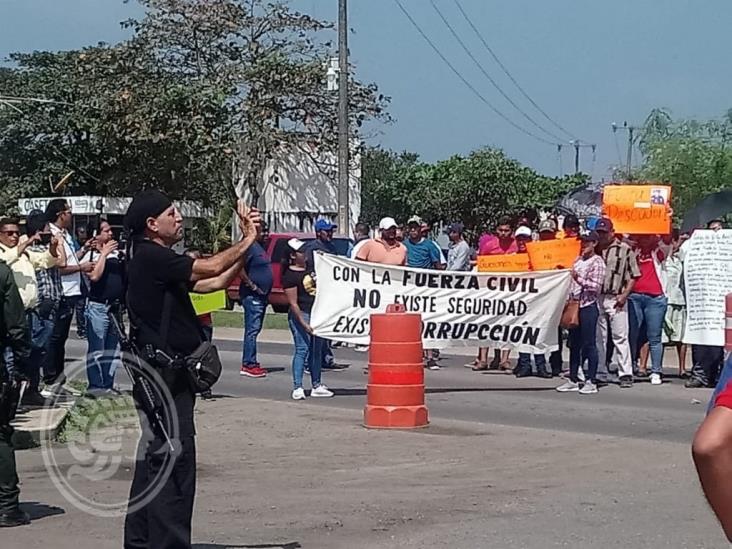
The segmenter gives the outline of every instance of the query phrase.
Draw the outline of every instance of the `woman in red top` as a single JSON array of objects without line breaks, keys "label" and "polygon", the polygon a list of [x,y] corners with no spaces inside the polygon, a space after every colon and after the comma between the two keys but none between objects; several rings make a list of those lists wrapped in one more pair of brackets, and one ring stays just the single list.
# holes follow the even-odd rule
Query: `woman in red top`
[{"label": "woman in red top", "polygon": [[631,353],[635,360],[638,354],[638,349],[642,334],[641,329],[645,333],[649,345],[651,361],[651,384],[659,386],[662,382],[662,363],[663,357],[662,334],[663,324],[667,307],[667,298],[665,294],[665,283],[662,263],[665,259],[664,254],[658,246],[658,237],[654,235],[641,235],[638,239],[637,257],[641,275],[635,282],[633,292],[629,295],[630,313],[630,333]]}]

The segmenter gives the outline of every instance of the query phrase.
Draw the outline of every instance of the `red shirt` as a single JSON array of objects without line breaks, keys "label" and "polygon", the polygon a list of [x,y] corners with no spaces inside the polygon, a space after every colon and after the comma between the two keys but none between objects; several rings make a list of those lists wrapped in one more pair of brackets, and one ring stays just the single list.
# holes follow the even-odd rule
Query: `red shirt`
[{"label": "red shirt", "polygon": [[639,251],[637,257],[641,275],[639,279],[637,279],[633,288],[633,292],[644,294],[655,297],[660,296],[664,294],[660,281],[658,277],[652,256],[653,253],[657,254],[658,262],[663,261],[664,255],[662,251],[657,249],[650,252]]},{"label": "red shirt", "polygon": [[491,255],[510,254],[517,253],[518,250],[515,238],[511,238],[508,248],[504,248],[502,247],[499,239],[495,236],[490,234],[486,234],[481,237],[479,241],[479,255]]}]

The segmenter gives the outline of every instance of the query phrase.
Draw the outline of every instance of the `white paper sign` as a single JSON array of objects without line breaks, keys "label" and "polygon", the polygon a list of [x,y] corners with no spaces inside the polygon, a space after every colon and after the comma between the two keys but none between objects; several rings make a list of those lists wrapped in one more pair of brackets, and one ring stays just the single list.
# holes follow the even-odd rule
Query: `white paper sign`
[{"label": "white paper sign", "polygon": [[428,349],[452,346],[481,345],[496,348],[517,348],[525,352],[542,353],[558,349],[558,326],[569,289],[570,275],[568,270],[519,273],[452,272],[385,266],[316,253],[317,294],[311,317],[311,325],[316,335],[333,340],[365,345],[369,343],[371,313],[384,313],[389,304],[401,302],[409,312],[421,313],[423,323],[423,342]]},{"label": "white paper sign", "polygon": [[688,241],[682,245],[681,254],[684,264],[684,286],[686,294],[687,317],[683,339],[683,343],[720,346],[724,346],[725,310],[725,296],[732,291],[732,230],[696,230]]}]

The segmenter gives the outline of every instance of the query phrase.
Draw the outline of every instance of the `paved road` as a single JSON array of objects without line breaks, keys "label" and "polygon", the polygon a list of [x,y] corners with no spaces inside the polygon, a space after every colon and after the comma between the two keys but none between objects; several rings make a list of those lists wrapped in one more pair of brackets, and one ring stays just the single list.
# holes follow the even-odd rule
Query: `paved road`
[{"label": "paved road", "polygon": [[[554,389],[559,381],[534,378],[516,379],[512,376],[498,373],[476,373],[463,367],[465,356],[448,356],[441,362],[443,369],[439,371],[426,371],[427,402],[433,426],[439,426],[440,419],[452,419],[492,424],[532,427],[561,431],[676,442],[690,442],[696,428],[702,419],[711,391],[706,389],[685,389],[680,379],[670,376],[667,383],[659,387],[640,381],[632,390],[609,386],[593,396],[557,393]],[[288,401],[291,389],[291,344],[265,343],[259,345],[260,361],[271,372],[266,379],[243,378],[239,375],[240,343],[230,340],[217,341],[222,354],[225,370],[215,393],[233,396],[247,396],[278,401]],[[327,372],[323,380],[337,395],[332,399],[308,399],[320,406],[360,409],[364,406],[367,376],[363,373],[368,354],[345,349],[335,349],[338,361],[351,363],[351,367],[341,372]],[[69,340],[69,356],[81,357],[86,345],[77,340]]]}]

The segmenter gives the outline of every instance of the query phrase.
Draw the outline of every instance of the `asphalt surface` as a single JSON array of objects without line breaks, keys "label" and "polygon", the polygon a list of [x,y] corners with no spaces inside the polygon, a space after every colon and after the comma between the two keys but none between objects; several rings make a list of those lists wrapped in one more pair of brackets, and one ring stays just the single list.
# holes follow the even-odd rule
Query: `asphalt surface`
[{"label": "asphalt surface", "polygon": [[[683,382],[669,373],[663,386],[652,386],[646,381],[638,381],[632,389],[621,389],[615,385],[602,388],[597,395],[583,396],[576,393],[562,394],[553,389],[564,381],[558,378],[547,380],[532,377],[519,379],[502,373],[476,373],[463,366],[467,357],[445,355],[439,371],[426,371],[426,398],[432,425],[439,425],[440,419],[471,421],[482,423],[673,442],[690,443],[697,427],[702,420],[711,393],[710,389],[685,389]],[[267,378],[257,379],[240,376],[239,368],[241,356],[240,343],[232,340],[218,340],[218,345],[224,364],[224,373],[215,388],[215,394],[289,402],[292,388],[291,363],[291,344],[261,343],[258,350],[260,363],[270,372]],[[333,399],[308,399],[314,404],[327,407],[360,409],[364,407],[367,378],[364,371],[369,355],[338,347],[335,351],[337,362],[351,363],[345,371],[324,373],[323,382],[337,394]],[[81,357],[85,350],[85,342],[71,339],[68,344],[69,357]],[[304,384],[308,390],[309,379],[306,373]]]},{"label": "asphalt surface", "polygon": [[[215,392],[222,397],[197,403],[198,488],[193,524],[195,549],[250,547],[328,549],[459,548],[521,549],[626,547],[636,549],[729,547],[700,490],[690,453],[690,442],[710,396],[710,390],[688,390],[674,377],[659,388],[643,382],[628,390],[610,385],[595,396],[557,393],[554,389],[561,381],[477,373],[463,367],[465,356],[446,356],[441,371],[426,371],[427,399],[432,424],[426,429],[385,431],[365,429],[360,425],[365,397],[365,354],[336,348],[337,360],[352,363],[346,371],[325,373],[325,382],[337,393],[334,398],[291,401],[290,343],[261,344],[260,361],[271,373],[264,380],[240,377],[240,344],[236,341],[220,341],[225,370]],[[24,508],[33,515],[34,523],[14,531],[11,539],[0,532],[0,548],[45,549],[52,538],[55,549],[108,548],[120,547],[123,517],[101,518],[76,509],[69,498],[53,487],[41,449],[18,453]],[[51,446],[61,468],[52,479],[64,475],[80,492],[100,501],[125,502],[131,478],[137,430],[127,432],[102,430],[73,444]],[[85,342],[71,340],[68,346],[70,363],[84,356]],[[113,440],[122,440],[121,451],[111,445]],[[122,462],[105,460],[109,451]]]}]

